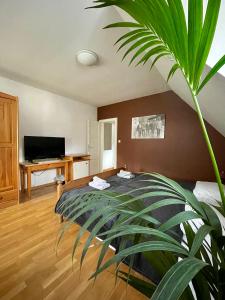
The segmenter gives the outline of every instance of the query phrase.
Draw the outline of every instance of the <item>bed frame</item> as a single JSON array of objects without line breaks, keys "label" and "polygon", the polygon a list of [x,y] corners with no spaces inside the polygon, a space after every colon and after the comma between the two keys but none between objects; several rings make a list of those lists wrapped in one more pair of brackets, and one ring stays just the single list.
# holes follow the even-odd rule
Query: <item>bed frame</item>
[{"label": "bed frame", "polygon": [[[97,176],[101,178],[102,179],[106,179],[110,177],[115,175],[121,171],[119,170],[125,170],[125,168],[121,168],[123,167],[115,169],[114,169],[106,171],[89,176],[74,180],[66,184],[63,184],[63,181],[57,181],[57,201],[59,200],[63,192],[69,191],[75,188],[80,188],[86,186],[92,180],[94,176]],[[61,215],[59,217],[60,224],[61,223],[63,222],[63,216]]]}]

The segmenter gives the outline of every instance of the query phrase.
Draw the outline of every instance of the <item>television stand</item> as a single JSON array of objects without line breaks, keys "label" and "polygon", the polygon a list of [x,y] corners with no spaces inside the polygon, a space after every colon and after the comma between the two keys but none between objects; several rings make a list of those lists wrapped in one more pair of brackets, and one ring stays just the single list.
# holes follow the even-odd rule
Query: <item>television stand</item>
[{"label": "television stand", "polygon": [[64,174],[65,180],[66,183],[74,178],[71,170],[69,170],[72,159],[70,158],[66,158],[62,160],[53,161],[49,162],[34,163],[26,162],[20,163],[20,167],[21,187],[21,191],[24,192],[25,190],[25,176],[27,173],[27,193],[29,200],[31,197],[31,174],[34,172],[43,171],[51,169],[55,169],[57,170],[57,174]]}]

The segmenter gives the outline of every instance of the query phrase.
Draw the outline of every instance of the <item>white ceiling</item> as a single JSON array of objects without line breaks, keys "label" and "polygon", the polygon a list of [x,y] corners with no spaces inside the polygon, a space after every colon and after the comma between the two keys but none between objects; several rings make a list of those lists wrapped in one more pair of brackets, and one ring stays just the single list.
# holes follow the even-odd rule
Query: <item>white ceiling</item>
[{"label": "white ceiling", "polygon": [[[143,67],[128,67],[126,62],[121,63],[121,55],[116,54],[116,48],[112,45],[121,34],[121,30],[102,30],[103,26],[122,19],[119,14],[114,8],[95,10],[83,10],[93,1],[79,0],[0,0],[0,73],[4,76],[46,89],[71,98],[98,106],[104,105],[169,90],[165,82],[156,68],[149,73],[149,66]],[[75,59],[76,52],[82,49],[88,49],[96,51],[100,58],[100,65],[93,67],[85,67],[78,65]]]}]

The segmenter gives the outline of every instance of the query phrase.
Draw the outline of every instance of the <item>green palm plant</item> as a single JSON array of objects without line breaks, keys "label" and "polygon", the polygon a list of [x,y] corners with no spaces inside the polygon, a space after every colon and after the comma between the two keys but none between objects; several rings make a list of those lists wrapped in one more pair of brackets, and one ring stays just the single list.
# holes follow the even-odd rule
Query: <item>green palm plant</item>
[{"label": "green palm plant", "polygon": [[[66,229],[86,212],[93,211],[90,217],[80,229],[75,239],[72,255],[74,257],[79,242],[86,230],[90,229],[90,235],[84,244],[80,262],[82,266],[85,257],[92,240],[97,236],[104,237],[95,272],[91,277],[96,279],[98,275],[111,265],[116,263],[116,276],[125,281],[153,300],[200,299],[205,300],[225,298],[225,237],[215,209],[225,216],[225,200],[224,191],[215,157],[200,108],[197,97],[199,93],[225,62],[224,55],[203,79],[202,74],[210,51],[216,27],[221,1],[217,0],[208,0],[205,16],[203,13],[203,0],[188,0],[188,17],[185,16],[184,8],[181,0],[107,0],[95,2],[94,7],[99,8],[114,5],[124,10],[133,18],[135,22],[120,22],[109,25],[105,28],[123,27],[132,29],[119,38],[116,44],[120,44],[119,50],[126,47],[124,58],[131,54],[130,63],[145,64],[151,59],[151,67],[163,56],[172,56],[174,62],[168,76],[168,81],[179,68],[186,81],[193,99],[212,162],[221,197],[221,206],[212,207],[200,201],[189,191],[183,188],[177,182],[158,174],[151,174],[148,180],[149,186],[122,195],[118,195],[112,192],[93,192],[69,198],[60,205],[61,214],[67,215],[69,222],[63,225],[58,242],[60,242]],[[131,270],[134,260],[134,256],[138,253],[143,253],[148,263],[158,272],[162,279],[159,284],[153,283],[133,276],[130,271],[126,272],[120,271],[120,264],[126,257],[130,257],[129,264]],[[165,206],[179,204],[187,205],[191,211],[184,211],[177,214],[164,223],[152,216],[152,212]],[[105,257],[108,247],[116,237],[120,239],[120,247],[116,255],[104,262]],[[180,224],[184,226],[185,238],[181,243],[171,231],[175,226]],[[113,218],[117,219],[111,229],[103,232],[101,230],[106,223]],[[143,200],[152,197],[159,199],[147,207],[143,206]],[[201,226],[194,230],[192,224],[195,219],[201,219]],[[127,246],[127,240],[132,242]]]},{"label": "green palm plant", "polygon": [[[91,277],[96,279],[98,275],[113,264],[117,264],[116,271],[116,276],[128,283],[153,300],[195,299],[193,294],[196,294],[198,300],[210,300],[211,295],[216,299],[224,299],[225,293],[225,238],[222,233],[222,228],[216,213],[210,206],[197,200],[191,192],[183,188],[177,182],[158,174],[151,174],[148,180],[149,186],[137,189],[125,194],[119,195],[109,191],[85,193],[77,196],[72,196],[62,203],[60,209],[62,214],[67,216],[69,222],[63,225],[58,242],[60,242],[66,230],[83,214],[92,211],[91,215],[82,226],[75,238],[72,254],[74,258],[78,245],[86,230],[90,230],[90,234],[83,246],[80,262],[81,268],[90,246],[96,236],[104,238],[98,259],[96,270]],[[137,253],[142,253],[148,262],[162,279],[158,285],[133,276],[130,272],[120,272],[120,264],[125,258],[130,257],[129,265],[131,270],[134,257]],[[163,224],[150,214],[158,209],[177,204],[190,206],[191,210],[182,211],[169,219]],[[120,238],[120,246],[117,254],[103,263],[109,245],[117,238]],[[187,240],[179,241],[171,231],[174,227],[183,224]],[[160,199],[146,207],[143,204],[143,200],[152,197]],[[201,219],[202,223],[196,232],[190,224],[196,219]],[[115,221],[110,230],[101,230],[113,217]],[[193,289],[188,285],[192,281]],[[128,241],[132,243],[127,247]]]},{"label": "green palm plant", "polygon": [[100,8],[110,6],[117,6],[129,14],[134,20],[134,22],[118,22],[107,26],[104,28],[116,28],[121,27],[130,28],[131,30],[117,40],[116,44],[121,43],[119,50],[128,46],[122,59],[133,53],[130,59],[130,64],[137,60],[136,65],[145,64],[152,58],[151,69],[158,60],[164,56],[171,56],[174,62],[168,76],[168,81],[178,69],[181,71],[186,81],[192,97],[211,159],[221,196],[224,210],[225,208],[225,197],[219,170],[213,150],[199,105],[197,96],[204,87],[225,63],[225,55],[217,62],[204,79],[202,79],[205,66],[212,44],[217,24],[221,4],[221,0],[208,0],[205,16],[203,16],[203,0],[188,0],[188,16],[186,20],[183,4],[181,0],[108,0],[104,1],[98,0],[93,2],[98,4],[91,8]]}]

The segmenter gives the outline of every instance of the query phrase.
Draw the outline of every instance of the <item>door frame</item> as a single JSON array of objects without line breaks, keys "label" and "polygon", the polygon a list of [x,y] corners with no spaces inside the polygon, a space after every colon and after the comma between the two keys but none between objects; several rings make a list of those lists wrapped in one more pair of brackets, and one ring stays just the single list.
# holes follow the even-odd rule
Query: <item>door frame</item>
[{"label": "door frame", "polygon": [[114,153],[113,167],[114,169],[117,168],[117,148],[118,130],[118,118],[110,118],[106,119],[103,119],[99,120],[99,128],[100,132],[99,137],[99,147],[100,165],[100,172],[104,171],[103,170],[103,166],[102,164],[103,160],[104,142],[104,123],[112,123],[115,125],[114,128],[115,131],[113,135],[114,137],[113,142],[112,140],[112,145]]}]

